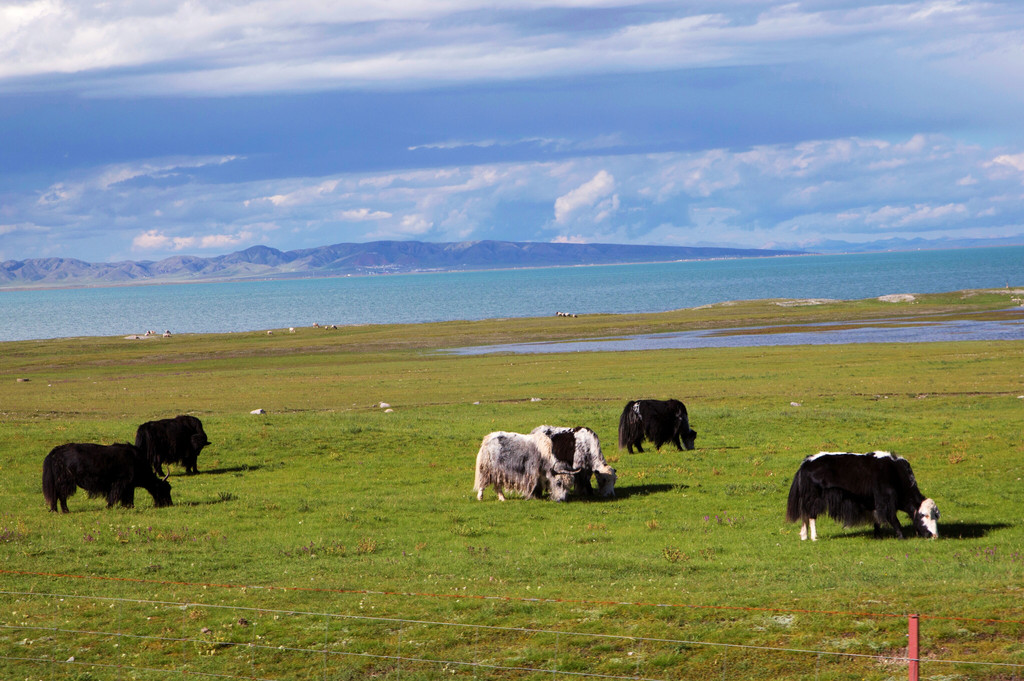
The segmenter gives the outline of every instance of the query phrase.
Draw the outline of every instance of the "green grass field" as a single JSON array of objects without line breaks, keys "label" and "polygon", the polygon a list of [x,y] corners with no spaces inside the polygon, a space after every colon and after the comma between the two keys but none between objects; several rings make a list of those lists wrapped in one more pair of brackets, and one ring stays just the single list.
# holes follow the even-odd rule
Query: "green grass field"
[{"label": "green grass field", "polygon": [[[1024,341],[781,347],[461,357],[437,351],[466,345],[770,324],[921,323],[933,319],[1021,317],[1004,292],[926,296],[911,304],[853,301],[790,308],[762,301],[667,313],[316,329],[150,339],[91,338],[0,343],[0,677],[13,679],[316,678],[565,678],[585,674],[648,679],[905,679],[908,614],[921,614],[922,679],[1024,678]],[[873,538],[870,528],[845,529],[822,517],[818,543],[802,542],[783,516],[790,479],[803,457],[821,450],[863,451],[888,449],[910,459],[922,491],[936,500],[942,513],[939,540]],[[199,476],[171,466],[174,507],[157,509],[141,488],[130,511],[76,493],[67,515],[48,513],[41,494],[41,462],[59,443],[132,441],[139,423],[183,413],[201,417],[212,444],[199,456]],[[492,430],[528,431],[541,423],[591,426],[619,475],[614,501],[497,500],[492,489],[478,503],[472,490],[474,460],[481,438]],[[627,399],[674,396],[685,401],[698,436],[696,451],[628,454],[615,448],[618,416]]]}]

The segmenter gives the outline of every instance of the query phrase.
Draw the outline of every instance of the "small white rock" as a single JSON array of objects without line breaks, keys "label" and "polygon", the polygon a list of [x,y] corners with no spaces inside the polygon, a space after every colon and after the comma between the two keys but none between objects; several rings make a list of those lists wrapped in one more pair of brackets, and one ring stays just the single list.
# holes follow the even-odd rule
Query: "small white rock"
[{"label": "small white rock", "polygon": [[264,409],[260,408],[253,410],[249,413],[251,414],[256,415],[261,415],[266,413]]},{"label": "small white rock", "polygon": [[529,401],[534,402],[539,402],[543,400],[540,398],[534,397]]},{"label": "small white rock", "polygon": [[795,401],[790,403],[790,406],[797,407],[803,406],[800,404],[802,403],[795,402]]},{"label": "small white rock", "polygon": [[384,413],[393,413],[394,411],[393,409],[389,408],[388,408],[384,410]]},{"label": "small white rock", "polygon": [[385,409],[389,408],[392,406],[388,403],[384,402],[380,402],[379,405],[380,408]]}]

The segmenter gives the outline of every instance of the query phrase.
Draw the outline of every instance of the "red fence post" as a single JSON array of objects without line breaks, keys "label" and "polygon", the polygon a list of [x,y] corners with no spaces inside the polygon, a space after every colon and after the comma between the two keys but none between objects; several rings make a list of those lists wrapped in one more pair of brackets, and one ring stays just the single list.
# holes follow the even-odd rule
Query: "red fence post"
[{"label": "red fence post", "polygon": [[909,660],[908,669],[908,675],[909,681],[919,681],[919,616],[916,614],[909,615],[908,632],[908,656]]}]

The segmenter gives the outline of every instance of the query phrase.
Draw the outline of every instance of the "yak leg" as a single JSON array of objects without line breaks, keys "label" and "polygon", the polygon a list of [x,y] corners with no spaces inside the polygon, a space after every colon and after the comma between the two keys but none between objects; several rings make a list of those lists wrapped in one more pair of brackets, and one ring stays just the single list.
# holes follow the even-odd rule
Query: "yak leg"
[{"label": "yak leg", "polygon": [[808,539],[808,527],[811,540],[816,541],[817,540],[816,527],[816,518],[805,518],[801,525],[800,534],[801,541]]},{"label": "yak leg", "polygon": [[503,494],[502,489],[499,485],[495,485],[495,490],[496,490],[499,501],[504,501],[506,500],[504,495]]},{"label": "yak leg", "polygon": [[887,497],[882,504],[876,503],[876,509],[874,513],[875,527],[875,537],[881,537],[881,523],[885,522],[893,527],[897,538],[904,539],[901,525],[897,516],[896,507],[896,499]]},{"label": "yak leg", "polygon": [[120,485],[114,484],[108,497],[108,508],[119,502],[125,508],[134,508],[134,497],[135,489],[133,485]]},{"label": "yak leg", "polygon": [[904,539],[905,538],[900,524],[897,517],[893,513],[892,519],[891,517],[890,522],[894,528],[896,533],[896,537],[900,539]]},{"label": "yak leg", "polygon": [[[59,500],[62,512],[67,514],[69,511],[67,505],[67,497],[60,497]],[[56,511],[56,504],[54,504],[53,510]]]},{"label": "yak leg", "polygon": [[483,493],[483,489],[482,488],[478,490],[478,492],[477,497],[478,501],[482,500]]},{"label": "yak leg", "polygon": [[594,491],[591,484],[592,471],[586,471],[576,474],[574,482],[577,493],[581,493],[589,497],[594,495]]}]

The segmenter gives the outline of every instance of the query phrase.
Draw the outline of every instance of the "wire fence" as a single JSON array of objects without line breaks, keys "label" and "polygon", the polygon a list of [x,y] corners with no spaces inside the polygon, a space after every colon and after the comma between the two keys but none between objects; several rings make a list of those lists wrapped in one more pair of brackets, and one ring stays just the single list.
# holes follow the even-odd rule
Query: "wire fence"
[{"label": "wire fence", "polygon": [[[908,663],[905,634],[900,646],[893,631],[905,631],[905,617],[886,613],[877,614],[889,627],[866,627],[879,642],[870,644],[862,631],[856,645],[878,653],[843,649],[842,636],[831,649],[771,644],[741,643],[673,635],[685,630],[709,631],[701,625],[703,606],[667,603],[659,608],[682,608],[696,614],[692,621],[650,618],[650,604],[613,603],[628,616],[668,632],[663,636],[608,632],[607,621],[594,624],[604,631],[586,631],[581,627],[544,626],[528,627],[455,621],[483,613],[473,610],[458,612],[450,620],[367,614],[365,596],[398,595],[359,590],[342,590],[355,598],[342,612],[217,602],[214,598],[192,601],[23,590],[0,590],[0,660],[12,673],[3,678],[46,679],[134,679],[195,678],[260,680],[377,678],[410,679],[447,677],[468,678],[631,679],[653,681],[687,676],[725,679],[782,678],[832,679],[849,677],[887,679],[907,678]],[[919,662],[943,678],[1024,678],[1024,663],[1015,660],[947,659],[926,651]],[[546,610],[566,604],[548,599],[507,599],[495,596],[492,601],[516,600],[510,619],[563,621]],[[988,626],[1006,626],[1011,639],[1024,644],[1024,620],[969,620]],[[850,630],[863,629],[866,613],[817,613],[825,616],[854,618]],[[245,600],[269,594],[268,590],[246,588]],[[961,631],[965,623],[957,618],[936,618]],[[785,614],[812,612],[766,608],[784,621]],[[414,611],[417,601],[404,600],[400,607]],[[806,632],[796,631],[793,640],[807,639]],[[286,599],[291,589],[274,587]],[[1024,661],[1024,645],[1018,645],[1019,659]]]}]

